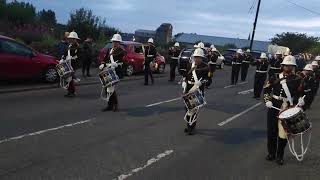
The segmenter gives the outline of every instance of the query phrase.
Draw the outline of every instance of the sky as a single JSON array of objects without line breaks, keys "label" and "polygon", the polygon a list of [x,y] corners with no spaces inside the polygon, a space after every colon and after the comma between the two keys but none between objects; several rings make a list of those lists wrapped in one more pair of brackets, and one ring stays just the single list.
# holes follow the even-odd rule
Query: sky
[{"label": "sky", "polygon": [[[155,30],[162,23],[171,23],[173,26],[173,34],[179,33],[179,32],[228,37],[247,39],[252,30],[258,0],[162,0],[22,0],[20,1],[31,2],[39,11],[43,9],[51,9],[56,12],[57,22],[66,24],[71,12],[82,7],[92,10],[95,15],[105,18],[108,25],[113,26],[119,29],[123,32],[132,33],[138,29],[144,29]],[[255,39],[258,40],[270,40],[275,34],[285,32],[299,32],[314,36],[320,36],[320,5],[319,0],[261,0],[261,4]],[[313,13],[300,7],[293,5],[291,2],[295,3],[315,12]],[[252,5],[256,6],[250,10]]]}]

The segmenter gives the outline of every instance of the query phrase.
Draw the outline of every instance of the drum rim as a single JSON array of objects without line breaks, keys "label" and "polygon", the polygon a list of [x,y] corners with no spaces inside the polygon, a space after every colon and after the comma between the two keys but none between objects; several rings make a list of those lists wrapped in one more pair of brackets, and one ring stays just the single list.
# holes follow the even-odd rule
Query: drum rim
[{"label": "drum rim", "polygon": [[299,107],[292,107],[290,108],[285,109],[281,111],[280,111],[278,115],[278,119],[286,119],[294,117],[295,116],[292,116],[284,118],[280,118],[280,115],[284,112],[290,109],[300,109],[300,111],[298,111],[303,113],[303,109]]}]

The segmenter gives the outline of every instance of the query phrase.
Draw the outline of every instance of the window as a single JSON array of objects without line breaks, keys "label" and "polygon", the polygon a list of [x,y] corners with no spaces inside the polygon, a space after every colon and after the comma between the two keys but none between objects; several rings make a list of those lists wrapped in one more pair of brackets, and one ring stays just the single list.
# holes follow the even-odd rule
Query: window
[{"label": "window", "polygon": [[10,40],[0,40],[0,52],[4,53],[13,54],[21,56],[27,56],[33,54],[32,50],[21,44],[14,42]]},{"label": "window", "polygon": [[135,48],[135,53],[143,53],[143,50],[141,45],[136,45]]}]

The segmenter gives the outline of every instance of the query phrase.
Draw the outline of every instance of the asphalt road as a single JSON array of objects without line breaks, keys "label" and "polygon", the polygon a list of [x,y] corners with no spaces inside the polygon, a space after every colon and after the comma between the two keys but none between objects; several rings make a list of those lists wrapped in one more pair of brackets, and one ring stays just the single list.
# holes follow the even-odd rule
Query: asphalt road
[{"label": "asphalt road", "polygon": [[313,123],[313,134],[309,150],[303,162],[297,162],[286,148],[285,165],[281,167],[274,162],[268,162],[264,160],[266,153],[266,109],[263,103],[252,98],[253,70],[249,74],[248,83],[242,84],[235,87],[225,88],[230,82],[230,67],[215,74],[213,87],[205,92],[208,105],[201,109],[196,135],[186,136],[183,131],[185,124],[183,120],[184,112],[184,105],[181,99],[181,87],[175,83],[169,83],[166,78],[157,79],[154,86],[143,86],[143,81],[134,81],[120,82],[118,89],[120,104],[120,112],[100,112],[107,104],[99,99],[100,85],[79,86],[77,98],[71,99],[63,97],[65,91],[61,89],[53,89],[4,94],[0,94],[0,123],[0,180],[8,180],[101,180],[118,179],[141,180],[191,180],[228,179],[232,180],[261,179],[313,179],[318,180],[320,176],[320,151],[319,112],[320,103],[316,100],[308,115]]}]

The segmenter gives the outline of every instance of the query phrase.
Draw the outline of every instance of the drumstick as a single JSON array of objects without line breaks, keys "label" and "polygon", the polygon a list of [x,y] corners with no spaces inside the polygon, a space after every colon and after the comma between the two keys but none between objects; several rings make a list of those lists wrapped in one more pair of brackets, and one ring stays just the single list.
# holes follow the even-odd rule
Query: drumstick
[{"label": "drumstick", "polygon": [[281,111],[283,111],[281,109],[273,106],[271,106],[271,108]]}]

